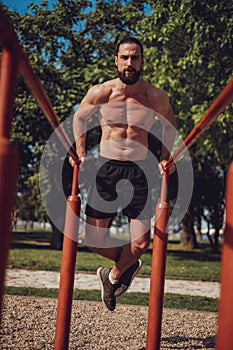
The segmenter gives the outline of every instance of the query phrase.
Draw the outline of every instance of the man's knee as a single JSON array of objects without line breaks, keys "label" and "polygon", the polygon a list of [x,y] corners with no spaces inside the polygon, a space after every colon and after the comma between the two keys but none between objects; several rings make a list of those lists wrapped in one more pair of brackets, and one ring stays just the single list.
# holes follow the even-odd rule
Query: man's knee
[{"label": "man's knee", "polygon": [[150,245],[150,234],[148,231],[148,233],[144,235],[140,238],[132,242],[132,248],[134,252],[140,254],[140,255],[147,251]]},{"label": "man's knee", "polygon": [[108,228],[110,219],[101,219],[90,217],[87,216],[86,220],[85,233],[85,244],[88,246],[96,247],[98,248],[108,246],[108,243],[106,243]]}]

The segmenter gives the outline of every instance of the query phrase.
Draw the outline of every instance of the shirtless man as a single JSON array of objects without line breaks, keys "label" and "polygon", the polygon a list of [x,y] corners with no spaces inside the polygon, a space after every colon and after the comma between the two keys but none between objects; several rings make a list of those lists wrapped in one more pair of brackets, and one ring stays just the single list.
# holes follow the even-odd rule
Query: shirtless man
[{"label": "shirtless man", "polygon": [[[98,111],[99,119],[102,131],[100,146],[100,157],[97,162],[99,170],[86,209],[86,234],[89,238],[91,249],[96,252],[114,261],[114,266],[110,269],[101,267],[97,271],[102,293],[102,300],[109,310],[114,310],[116,305],[116,298],[126,291],[141,266],[140,256],[146,251],[150,243],[150,232],[152,212],[152,208],[147,180],[143,171],[147,156],[148,146],[148,133],[156,115],[160,118],[162,126],[162,140],[166,141],[166,147],[162,145],[162,154],[160,164],[161,170],[168,160],[175,136],[175,121],[168,97],[164,91],[139,78],[144,62],[142,45],[137,39],[127,37],[118,44],[115,57],[115,62],[118,72],[118,78],[104,82],[89,89],[74,115],[73,125],[77,154],[83,164],[86,156],[85,150],[86,130],[88,118]],[[116,198],[116,183],[119,178],[129,180],[134,186],[134,195],[132,200],[122,212],[129,217],[131,242],[121,247],[115,247],[106,242],[107,231],[111,220],[117,210],[108,210],[108,206],[112,204]],[[102,206],[99,195],[107,206]],[[127,188],[123,192],[127,192]]]}]

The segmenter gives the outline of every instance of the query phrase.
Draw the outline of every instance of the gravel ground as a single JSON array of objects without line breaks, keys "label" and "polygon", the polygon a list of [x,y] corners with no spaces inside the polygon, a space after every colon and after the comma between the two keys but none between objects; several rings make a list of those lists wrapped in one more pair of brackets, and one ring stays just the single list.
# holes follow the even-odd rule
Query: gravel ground
[{"label": "gravel ground", "polygon": [[[147,319],[147,308],[139,306],[117,305],[115,312],[110,312],[103,307],[102,303],[82,301],[74,301],[73,303],[69,350],[79,349],[84,350],[145,350]],[[11,296],[5,296],[0,333],[0,350],[53,350],[57,304],[57,300],[53,299]],[[163,318],[161,346],[161,350],[168,349],[214,349],[215,336],[216,332],[217,314],[182,310],[164,309]]]}]

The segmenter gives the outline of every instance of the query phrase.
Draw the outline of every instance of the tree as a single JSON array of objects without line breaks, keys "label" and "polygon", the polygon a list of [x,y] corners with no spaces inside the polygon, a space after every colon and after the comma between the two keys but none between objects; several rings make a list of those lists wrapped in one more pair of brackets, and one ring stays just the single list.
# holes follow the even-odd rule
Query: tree
[{"label": "tree", "polygon": [[[228,21],[228,14],[233,12],[233,5],[226,1],[219,2],[215,1],[169,1],[162,1],[150,2],[152,10],[151,16],[145,17],[143,23],[142,37],[146,37],[146,46],[150,48],[150,59],[147,66],[153,68],[150,72],[151,80],[154,84],[162,87],[169,92],[178,122],[178,130],[185,137],[227,82],[232,73],[233,66],[232,59],[233,49],[232,45],[233,23],[232,18]],[[232,107],[229,107],[205,133],[198,141],[196,145],[190,149],[190,153],[195,171],[195,182],[194,195],[188,213],[199,222],[204,208],[213,213],[210,205],[218,207],[210,219],[214,226],[214,217],[218,217],[218,228],[221,227],[223,211],[218,209],[223,207],[224,193],[223,189],[226,171],[232,157],[232,132],[231,121]],[[203,177],[212,184],[212,191],[202,188],[201,196],[199,190]],[[217,181],[221,189],[217,191],[217,195],[209,201],[210,193],[214,193],[214,185]],[[194,220],[189,231],[192,236]],[[202,210],[196,210],[201,204]],[[207,162],[207,167],[203,166]]]},{"label": "tree", "polygon": [[[233,18],[227,15],[233,11],[233,4],[228,1],[206,0],[193,1],[185,0],[130,1],[118,2],[114,0],[106,1],[98,0],[94,3],[89,1],[60,0],[51,9],[47,1],[42,1],[40,5],[33,4],[29,6],[30,11],[21,16],[14,12],[8,12],[19,38],[29,55],[30,60],[35,70],[45,87],[56,111],[62,121],[72,114],[74,106],[78,104],[90,86],[115,77],[115,69],[113,57],[116,42],[127,34],[134,35],[140,38],[145,48],[145,63],[143,77],[168,92],[177,118],[179,134],[185,137],[226,83],[232,73],[233,64],[232,59],[233,49],[232,44]],[[23,194],[27,187],[27,181],[39,168],[40,157],[45,143],[52,131],[27,89],[23,81],[19,79],[13,127],[13,139],[18,145],[20,156],[20,164],[19,193]],[[233,149],[233,142],[231,122],[232,107],[229,107],[207,131],[191,149],[190,153],[195,171],[195,181],[200,185],[202,178],[221,183],[221,189],[214,201],[223,204],[223,189],[227,167],[232,157]],[[189,211],[194,219],[191,225],[192,229],[195,222],[200,222],[204,210],[212,211],[205,188],[198,196],[199,189],[195,191]],[[214,223],[214,213],[209,219]],[[197,210],[201,200],[201,210]],[[93,132],[95,138],[99,133]]]}]

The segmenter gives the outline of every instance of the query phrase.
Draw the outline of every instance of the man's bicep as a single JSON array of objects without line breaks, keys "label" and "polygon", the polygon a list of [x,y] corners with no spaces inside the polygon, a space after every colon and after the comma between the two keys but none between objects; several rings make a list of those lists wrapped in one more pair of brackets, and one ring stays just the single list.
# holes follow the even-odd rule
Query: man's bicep
[{"label": "man's bicep", "polygon": [[88,119],[96,113],[98,109],[98,106],[89,104],[84,98],[75,112],[73,118],[73,133],[76,141],[80,138],[81,138],[85,139],[86,135]]},{"label": "man's bicep", "polygon": [[99,107],[98,105],[94,105],[87,102],[83,100],[77,109],[74,114],[74,122],[75,120],[79,120],[81,119],[86,120],[90,118],[98,109]]},{"label": "man's bicep", "polygon": [[169,105],[167,111],[165,115],[167,121],[171,124],[172,124],[172,126],[176,127],[176,121],[172,107],[169,102]]}]

